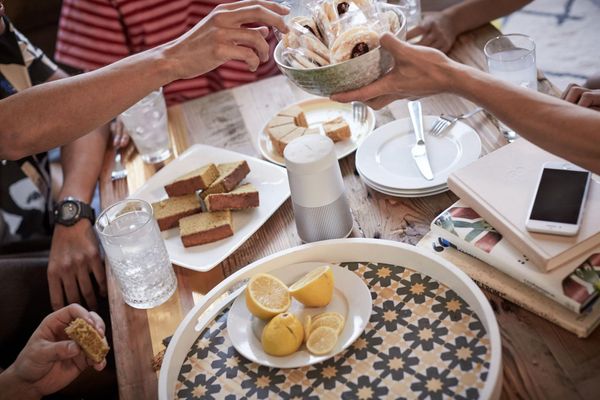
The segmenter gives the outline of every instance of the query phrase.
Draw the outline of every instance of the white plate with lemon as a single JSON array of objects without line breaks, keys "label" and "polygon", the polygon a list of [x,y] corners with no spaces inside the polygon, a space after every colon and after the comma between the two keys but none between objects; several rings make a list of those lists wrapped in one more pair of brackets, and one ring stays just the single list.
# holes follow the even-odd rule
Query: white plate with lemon
[{"label": "white plate with lemon", "polygon": [[228,314],[227,331],[235,349],[248,359],[262,365],[279,368],[297,368],[321,362],[341,352],[351,345],[365,329],[372,311],[372,303],[370,291],[364,282],[353,272],[338,266],[331,266],[316,262],[290,265],[268,274],[258,274],[251,279],[245,292],[236,299]]}]

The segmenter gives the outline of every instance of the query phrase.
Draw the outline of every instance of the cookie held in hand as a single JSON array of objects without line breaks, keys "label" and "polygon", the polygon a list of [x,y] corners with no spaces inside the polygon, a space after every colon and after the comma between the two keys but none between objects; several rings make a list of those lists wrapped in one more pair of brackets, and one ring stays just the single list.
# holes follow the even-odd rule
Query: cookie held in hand
[{"label": "cookie held in hand", "polygon": [[76,342],[82,349],[88,358],[89,358],[97,364],[102,362],[110,349],[105,338],[101,336],[99,332],[91,325],[82,318],[76,318],[65,328],[65,332],[69,338]]}]

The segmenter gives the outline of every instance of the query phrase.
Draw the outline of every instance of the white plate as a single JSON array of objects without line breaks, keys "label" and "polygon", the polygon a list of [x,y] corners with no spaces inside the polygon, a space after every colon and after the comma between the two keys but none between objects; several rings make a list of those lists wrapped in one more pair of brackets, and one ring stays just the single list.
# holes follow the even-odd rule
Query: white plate
[{"label": "white plate", "polygon": [[309,262],[336,263],[361,260],[379,263],[401,264],[426,275],[442,283],[462,297],[479,317],[487,332],[491,349],[489,370],[483,387],[480,391],[480,399],[499,399],[502,386],[502,349],[499,328],[493,311],[486,297],[472,280],[457,267],[439,256],[423,249],[401,243],[379,239],[342,239],[323,241],[304,245],[281,251],[256,261],[228,277],[203,297],[186,316],[176,330],[167,348],[161,368],[159,378],[158,397],[162,400],[172,399],[181,367],[192,345],[210,322],[241,293],[245,281],[257,273],[270,273],[290,265]]},{"label": "white plate", "polygon": [[[318,127],[324,122],[342,115],[350,126],[352,135],[350,139],[338,142],[334,146],[338,160],[347,156],[356,150],[358,146],[364,139],[368,135],[373,131],[375,124],[375,115],[372,109],[367,106],[367,119],[365,123],[361,124],[353,119],[352,105],[334,102],[325,98],[318,98],[301,101],[295,104],[301,108],[304,112],[310,128]],[[266,132],[266,123],[258,136],[258,146],[263,156],[268,160],[278,165],[285,166],[285,162],[283,157],[273,150],[271,142]]]},{"label": "white plate", "polygon": [[[318,356],[311,354],[304,345],[294,354],[284,357],[277,357],[269,355],[263,351],[260,338],[266,322],[252,316],[246,306],[244,293],[238,296],[228,314],[227,325],[227,331],[233,345],[238,352],[248,359],[262,365],[278,368],[296,368],[311,365],[325,360],[334,356],[349,347],[360,335],[364,330],[370,318],[372,307],[371,293],[365,283],[358,276],[348,269],[333,265],[332,269],[334,276],[335,287],[332,301],[328,306],[321,308],[306,308],[294,299],[288,311],[296,316],[303,324],[305,315],[313,315],[325,312],[337,312],[344,316],[346,320],[344,328],[339,337],[336,346],[329,354]],[[311,270],[323,265],[323,263],[312,262],[287,266],[271,273],[289,286]]]},{"label": "white plate", "polygon": [[143,186],[130,196],[130,198],[139,198],[152,203],[168,197],[163,187],[181,176],[208,163],[223,163],[246,160],[250,168],[250,172],[244,181],[253,184],[259,192],[260,204],[258,208],[233,212],[233,218],[234,235],[216,242],[187,248],[183,247],[177,228],[162,232],[172,263],[180,266],[199,271],[207,271],[216,266],[240,246],[255,232],[259,229],[290,195],[287,173],[285,169],[264,161],[246,155],[215,147],[200,144],[196,144],[190,148],[150,178]]},{"label": "white plate", "polygon": [[369,180],[359,172],[359,174],[364,183],[369,187],[375,190],[384,194],[396,197],[416,198],[421,197],[425,197],[439,194],[449,190],[446,184],[441,185],[433,188],[420,190],[396,190],[385,187],[380,186]]},{"label": "white plate", "polygon": [[[481,151],[481,142],[477,133],[464,123],[458,122],[441,136],[435,137],[427,134],[425,139],[434,179],[429,181],[422,176],[411,155],[411,150],[415,143],[415,139],[410,119],[407,118],[391,122],[377,129],[362,142],[357,151],[356,158],[356,165],[363,175],[379,186],[401,190],[408,190],[428,189],[445,184],[450,173],[469,164],[478,159]],[[429,116],[424,116],[424,126],[427,133],[430,129],[437,117]]]}]

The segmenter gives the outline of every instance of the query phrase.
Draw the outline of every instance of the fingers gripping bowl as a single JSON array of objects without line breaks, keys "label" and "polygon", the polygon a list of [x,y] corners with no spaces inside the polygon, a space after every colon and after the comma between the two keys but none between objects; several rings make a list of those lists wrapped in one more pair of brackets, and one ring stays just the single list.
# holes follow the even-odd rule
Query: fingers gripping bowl
[{"label": "fingers gripping bowl", "polygon": [[[286,49],[284,41],[280,41],[274,51],[274,57],[277,65],[281,72],[297,86],[309,93],[321,96],[329,96],[333,94],[356,89],[367,85],[379,78],[390,70],[394,64],[394,60],[391,54],[381,47],[377,47],[359,56],[338,63],[312,68],[305,68],[291,66],[286,60],[284,56]],[[394,35],[401,40],[406,40],[406,19],[401,9],[397,6],[383,3],[379,3],[380,10],[387,12],[394,12],[398,17],[399,24]]]}]

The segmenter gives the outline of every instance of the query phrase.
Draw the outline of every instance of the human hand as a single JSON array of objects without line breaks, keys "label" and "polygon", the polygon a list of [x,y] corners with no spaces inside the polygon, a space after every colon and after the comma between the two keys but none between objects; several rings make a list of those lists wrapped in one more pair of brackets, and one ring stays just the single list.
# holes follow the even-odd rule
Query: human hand
[{"label": "human hand", "polygon": [[94,312],[89,312],[77,304],[72,304],[47,316],[32,335],[28,342],[15,361],[5,372],[10,378],[12,390],[19,388],[20,398],[38,398],[55,392],[63,388],[73,381],[87,366],[92,366],[99,371],[105,367],[106,359],[99,364],[95,364],[88,358],[77,344],[68,338],[64,331],[70,322],[78,317],[83,319],[94,326],[102,336],[104,336],[105,326],[101,318]]},{"label": "human hand", "polygon": [[565,90],[562,95],[561,98],[569,102],[588,108],[600,111],[600,90],[596,89],[596,90],[589,89],[576,84],[570,84]]},{"label": "human hand", "polygon": [[380,109],[395,100],[403,98],[424,96],[451,90],[454,83],[451,74],[454,68],[460,68],[458,64],[451,60],[438,50],[420,46],[411,45],[396,38],[387,32],[381,38],[380,42],[382,47],[388,50],[393,56],[395,60],[395,66],[391,71],[381,78],[365,87],[331,96],[332,100],[340,102],[360,101],[375,109]]},{"label": "human hand", "polygon": [[[284,22],[282,16],[289,13],[289,9],[276,3],[264,0],[246,0],[238,2],[218,5],[211,13],[185,34],[167,45],[166,55],[175,61],[174,73],[177,79],[186,79],[209,72],[227,61],[236,60],[245,62],[250,71],[256,71],[260,63],[268,61],[270,48],[265,39],[269,32],[267,26],[274,26],[283,33],[287,33],[288,29]],[[264,25],[257,28],[247,28],[248,24]]]},{"label": "human hand", "polygon": [[118,118],[110,122],[110,131],[113,138],[113,147],[118,148],[125,148],[129,143],[130,137],[122,121]]},{"label": "human hand", "polygon": [[97,302],[89,272],[93,273],[99,287],[101,295],[106,296],[106,279],[104,265],[101,259],[97,240],[90,221],[86,219],[82,219],[72,226],[65,226],[57,224],[54,229],[48,267],[48,277],[51,305],[55,311],[64,306],[64,295],[66,295],[67,303],[81,303],[80,292],[88,307],[93,310],[97,309]]},{"label": "human hand", "polygon": [[420,24],[416,27],[410,30],[407,34],[407,41],[422,34],[422,36],[417,44],[435,48],[445,53],[448,52],[454,43],[458,34],[451,17],[443,12],[428,12],[423,14],[423,18]]}]

